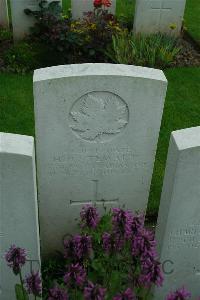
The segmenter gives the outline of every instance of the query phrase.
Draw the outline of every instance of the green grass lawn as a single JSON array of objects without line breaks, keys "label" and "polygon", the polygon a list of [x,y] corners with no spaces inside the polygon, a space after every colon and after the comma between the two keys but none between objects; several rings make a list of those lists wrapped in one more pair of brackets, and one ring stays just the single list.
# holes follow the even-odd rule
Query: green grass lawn
[{"label": "green grass lawn", "polygon": [[196,126],[200,126],[200,117],[199,119],[200,111],[200,92],[199,88],[200,76],[200,68],[176,68],[174,69],[170,69],[165,72],[167,78],[169,83],[167,95],[159,140],[155,166],[154,171],[150,196],[149,207],[149,212],[156,213],[159,205],[159,201],[161,192],[164,173],[165,166],[167,155],[170,133],[175,130]]},{"label": "green grass lawn", "polygon": [[[200,107],[199,102],[200,94],[199,90],[200,74],[200,69],[196,68],[176,68],[174,69],[170,69],[165,72],[168,79],[169,83],[161,130],[159,141],[154,173],[152,182],[152,186],[150,195],[149,208],[149,213],[156,213],[158,208],[163,178],[169,140],[171,131],[184,128],[200,125]],[[7,132],[31,135],[34,135],[33,95],[32,94],[32,75],[0,74],[0,131]]]},{"label": "green grass lawn", "polygon": [[200,1],[198,0],[187,0],[186,8],[185,13],[185,25],[188,31],[193,38],[200,44]]}]

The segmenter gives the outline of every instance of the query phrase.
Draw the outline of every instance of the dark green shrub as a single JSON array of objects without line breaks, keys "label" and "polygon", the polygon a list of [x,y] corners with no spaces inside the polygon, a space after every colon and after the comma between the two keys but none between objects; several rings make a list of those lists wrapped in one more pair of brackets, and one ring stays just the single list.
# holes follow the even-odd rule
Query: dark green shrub
[{"label": "dark green shrub", "polygon": [[117,63],[131,64],[149,67],[164,68],[170,66],[173,62],[180,50],[180,47],[178,47],[177,40],[173,37],[158,33],[159,34],[143,35],[137,35],[131,34],[126,31],[124,31],[119,34],[113,36],[112,41],[112,46],[108,48],[107,54],[109,58],[113,61]]},{"label": "dark green shrub", "polygon": [[12,38],[12,34],[11,31],[7,30],[6,28],[0,27],[0,42],[7,41],[5,40],[10,40]]},{"label": "dark green shrub", "polygon": [[41,67],[42,63],[40,62],[42,61],[43,49],[40,45],[36,44],[31,44],[25,41],[23,41],[14,45],[8,50],[4,56],[4,59],[8,70],[18,73],[25,73],[33,70],[37,68]]},{"label": "dark green shrub", "polygon": [[55,54],[51,57],[58,59],[52,64],[67,63],[95,62],[108,60],[105,54],[105,49],[108,44],[112,42],[112,35],[115,34],[121,30],[120,26],[115,17],[104,8],[94,8],[94,10],[90,12],[86,12],[83,20],[72,20],[70,13],[68,16],[64,16],[58,2],[55,1],[49,4],[45,1],[40,1],[40,11],[33,11],[26,9],[25,14],[32,15],[36,18],[36,24],[31,30],[31,38],[42,43]]}]

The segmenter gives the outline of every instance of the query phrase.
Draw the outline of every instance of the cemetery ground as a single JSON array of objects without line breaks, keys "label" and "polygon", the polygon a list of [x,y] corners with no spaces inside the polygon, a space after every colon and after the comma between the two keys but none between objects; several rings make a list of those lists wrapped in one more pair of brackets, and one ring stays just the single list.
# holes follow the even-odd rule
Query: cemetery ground
[{"label": "cemetery ground", "polygon": [[[140,63],[117,61],[103,50],[103,57],[93,56],[100,59],[96,62],[112,63],[99,65],[99,70],[94,64],[82,65],[88,58],[78,61],[71,60],[67,57],[62,66],[38,70],[33,74],[33,69],[54,65],[53,61],[43,66],[40,60],[35,62],[39,67],[33,67],[36,56],[32,53],[31,38],[22,40],[20,48],[15,48],[10,32],[0,32],[0,137],[3,166],[2,178],[3,204],[16,192],[15,202],[11,208],[19,216],[21,229],[17,223],[15,232],[10,226],[10,234],[14,240],[17,230],[22,233],[26,230],[26,239],[21,233],[19,241],[25,249],[24,239],[28,244],[28,250],[33,249],[33,256],[29,257],[25,269],[28,273],[29,263],[33,258],[30,269],[40,266],[40,242],[41,244],[43,287],[43,299],[56,291],[49,291],[52,286],[52,282],[63,283],[63,275],[71,299],[82,299],[82,287],[78,290],[69,284],[68,274],[79,271],[82,263],[90,280],[106,287],[110,300],[120,288],[121,293],[124,287],[123,282],[132,267],[132,257],[138,255],[137,234],[139,238],[149,239],[149,251],[140,253],[143,259],[149,256],[156,274],[152,282],[158,287],[162,283],[161,267],[164,275],[169,275],[164,284],[164,292],[156,289],[153,299],[160,300],[169,292],[175,277],[177,288],[186,283],[190,285],[190,290],[199,296],[199,270],[197,264],[199,260],[199,203],[197,196],[199,189],[199,165],[200,125],[199,121],[200,109],[200,92],[199,88],[200,76],[200,2],[196,0],[187,0],[184,21],[185,32],[179,39],[179,44],[172,45],[170,55],[177,50],[176,46],[181,44],[182,50],[168,59],[167,54],[159,65],[156,60],[150,66],[153,41],[147,60]],[[117,0],[116,16],[126,18],[125,26],[131,31],[135,0]],[[99,204],[120,206],[101,219],[93,206],[80,207],[89,200]],[[139,299],[150,299],[145,286],[146,276],[137,292]],[[176,274],[165,273],[163,265],[170,258],[175,265]],[[158,144],[151,185],[150,193],[143,196],[153,168],[154,152],[158,140]],[[142,210],[148,202],[145,226],[142,215],[133,214],[125,209]],[[157,260],[153,235],[148,231],[148,227],[156,229],[157,247],[159,251],[161,264]],[[80,235],[69,236],[68,233],[74,233],[74,220],[78,218],[80,212]],[[10,205],[4,205],[3,222],[0,222],[0,239],[2,236],[1,223],[14,224],[5,220]],[[118,63],[151,67],[162,70],[152,70],[113,64]],[[171,45],[171,37],[165,35],[160,47]],[[66,12],[70,6],[70,0],[62,0],[63,8]],[[102,120],[107,122],[107,117],[102,110],[109,114],[109,125],[102,126]],[[26,213],[22,217],[20,205],[23,201]],[[97,289],[84,279],[84,287]],[[155,137],[159,130],[161,115],[162,120],[159,138]],[[39,207],[40,235],[38,223],[37,207]],[[10,154],[14,156],[18,164],[13,163]],[[8,50],[9,54],[4,62],[4,53]],[[97,162],[105,164],[103,171]],[[103,211],[102,205],[98,205],[101,215]],[[22,152],[29,143],[28,152]],[[24,292],[21,280],[21,297]],[[114,22],[112,35],[116,34]],[[99,195],[105,195],[105,200],[100,199]],[[113,137],[121,133],[121,139]],[[64,257],[60,252],[64,245]],[[166,99],[164,93],[168,82]],[[186,295],[187,291],[182,288],[181,292]],[[73,62],[79,65],[68,67]],[[159,33],[156,37],[156,42],[160,39]],[[144,199],[146,203],[138,208]],[[180,271],[185,262],[184,272]],[[163,115],[161,107],[165,103]],[[22,189],[20,183],[23,179],[24,183]],[[30,207],[27,197],[34,207]],[[48,49],[44,43],[45,54]],[[17,300],[26,299],[24,295]],[[77,271],[71,270],[78,265]],[[36,144],[36,158],[35,153],[34,140]],[[118,119],[113,119],[116,112]],[[14,153],[15,146],[19,153]],[[121,210],[121,203],[126,207]],[[5,133],[20,134],[16,136]],[[121,227],[122,218],[125,225]],[[105,182],[108,174],[109,182]],[[140,182],[136,186],[132,182]],[[179,249],[184,253],[181,257]],[[29,190],[29,175],[31,186]],[[123,202],[124,194],[127,199]],[[48,254],[55,254],[52,258]],[[66,235],[66,226],[69,230]]]},{"label": "cemetery ground", "polygon": [[[152,184],[148,209],[149,215],[156,215],[158,210],[161,191],[169,142],[170,133],[175,130],[199,125],[199,116],[200,112],[199,97],[200,68],[172,68],[165,71],[165,74],[169,82],[166,100],[160,135]],[[0,120],[0,128],[2,132],[9,132],[34,136],[33,96],[32,91],[32,75],[4,74],[0,74],[0,108],[2,116]]]}]

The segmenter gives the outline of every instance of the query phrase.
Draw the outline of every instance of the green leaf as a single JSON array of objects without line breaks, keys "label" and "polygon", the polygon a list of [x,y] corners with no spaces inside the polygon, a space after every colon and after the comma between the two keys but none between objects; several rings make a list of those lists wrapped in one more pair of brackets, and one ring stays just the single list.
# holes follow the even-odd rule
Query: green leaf
[{"label": "green leaf", "polygon": [[23,294],[23,289],[21,285],[20,284],[16,284],[15,286],[15,290],[16,298],[18,300],[29,300],[29,298],[27,293],[24,289],[24,293]]}]

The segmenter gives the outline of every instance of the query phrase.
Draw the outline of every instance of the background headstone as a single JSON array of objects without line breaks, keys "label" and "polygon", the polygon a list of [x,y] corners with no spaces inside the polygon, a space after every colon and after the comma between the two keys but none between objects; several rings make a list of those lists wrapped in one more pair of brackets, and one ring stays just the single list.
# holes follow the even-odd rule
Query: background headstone
[{"label": "background headstone", "polygon": [[[72,14],[73,19],[76,19],[83,18],[85,12],[91,11],[95,10],[94,9],[93,1],[91,0],[71,0],[71,4]],[[113,14],[115,14],[116,8],[116,0],[112,0],[112,4],[111,7],[108,8],[108,11]]]},{"label": "background headstone", "polygon": [[0,26],[2,26],[8,28],[9,26],[9,20],[8,11],[7,0],[0,0]]},{"label": "background headstone", "polygon": [[[19,282],[19,278],[15,276],[7,265],[3,257],[2,257],[12,244],[27,249],[29,258],[32,262],[32,266],[33,270],[39,270],[40,262],[39,230],[38,221],[37,197],[36,182],[35,161],[34,146],[34,142],[32,137],[4,133],[0,133],[0,300],[15,300],[14,285]],[[30,272],[31,266],[31,262],[28,262],[25,268],[23,268],[23,272]]]},{"label": "background headstone", "polygon": [[[176,35],[179,35],[181,30],[184,14],[186,0],[136,0],[136,5],[134,21],[134,33],[143,33],[147,34],[159,32]],[[169,27],[175,25],[175,30]]]},{"label": "background headstone", "polygon": [[[29,16],[24,13],[24,9],[38,10],[39,8],[39,0],[10,0],[11,6],[12,23],[14,40],[18,40],[22,39],[26,35],[30,33],[30,28],[34,25],[35,19],[33,16]],[[54,0],[48,0],[49,3],[53,1]],[[61,3],[63,2],[60,0],[60,4]]]},{"label": "background headstone", "polygon": [[76,228],[74,219],[79,216],[80,210],[83,204],[92,201],[102,206],[104,199],[107,206],[117,206],[125,204],[127,208],[144,211],[147,204],[156,149],[166,90],[167,81],[162,71],[153,69],[125,65],[99,64],[81,64],[60,66],[36,70],[34,74],[34,87],[36,134],[37,168],[40,209],[40,215],[42,250],[45,254],[62,247],[61,239],[66,232],[73,232]]},{"label": "background headstone", "polygon": [[156,235],[161,262],[163,263],[163,269],[165,273],[165,280],[162,288],[156,289],[154,297],[155,300],[164,299],[167,293],[171,290],[175,290],[183,285],[192,292],[192,299],[197,299],[199,295],[200,269],[200,178],[200,127],[196,127],[173,132],[171,138],[166,169],[160,208]]}]

